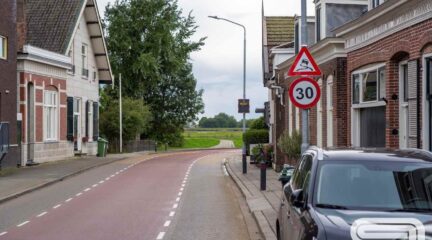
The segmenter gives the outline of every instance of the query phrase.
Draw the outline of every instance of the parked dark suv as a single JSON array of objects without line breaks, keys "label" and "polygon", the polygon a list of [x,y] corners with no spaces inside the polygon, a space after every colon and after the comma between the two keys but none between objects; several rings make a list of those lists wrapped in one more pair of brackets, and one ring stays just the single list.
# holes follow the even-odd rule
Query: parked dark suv
[{"label": "parked dark suv", "polygon": [[[421,150],[413,149],[393,151],[381,150],[339,150],[325,151],[318,148],[312,147],[302,155],[300,162],[296,168],[290,181],[285,187],[276,224],[278,239],[287,240],[336,240],[369,239],[356,236],[357,223],[364,219],[379,219],[385,222],[391,222],[390,218],[405,221],[416,221],[422,225],[426,233],[424,239],[432,239],[432,153]],[[388,238],[384,237],[378,239],[409,239],[407,238]],[[366,230],[362,229],[361,233],[366,234]]]}]

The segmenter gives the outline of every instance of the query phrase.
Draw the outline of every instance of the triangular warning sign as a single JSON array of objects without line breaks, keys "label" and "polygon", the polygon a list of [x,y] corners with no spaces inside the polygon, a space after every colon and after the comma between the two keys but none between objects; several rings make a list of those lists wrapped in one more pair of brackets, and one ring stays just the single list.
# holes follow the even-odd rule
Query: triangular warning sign
[{"label": "triangular warning sign", "polygon": [[321,75],[321,71],[310,53],[307,47],[302,47],[295,60],[288,73],[289,76],[317,76]]}]

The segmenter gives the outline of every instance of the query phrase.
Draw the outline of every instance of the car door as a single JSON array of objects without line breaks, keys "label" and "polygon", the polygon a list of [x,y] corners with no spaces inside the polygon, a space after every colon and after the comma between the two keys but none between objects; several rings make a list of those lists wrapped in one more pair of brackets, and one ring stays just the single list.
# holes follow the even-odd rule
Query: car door
[{"label": "car door", "polygon": [[[303,199],[307,199],[307,194],[309,189],[311,173],[313,161],[313,156],[309,154],[305,154],[302,159],[297,173],[294,177],[291,185],[292,191],[295,191],[301,189],[303,190]],[[299,240],[304,233],[307,227],[307,221],[305,221],[305,217],[307,212],[290,204],[288,205],[289,221],[291,226],[291,230],[287,239],[292,240]]]}]

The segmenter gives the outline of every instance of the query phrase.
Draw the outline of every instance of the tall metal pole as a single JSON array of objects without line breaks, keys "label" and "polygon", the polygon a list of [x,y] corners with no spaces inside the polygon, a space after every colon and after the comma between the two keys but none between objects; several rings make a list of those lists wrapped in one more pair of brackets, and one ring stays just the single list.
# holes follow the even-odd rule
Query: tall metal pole
[{"label": "tall metal pole", "polygon": [[[243,25],[244,35],[244,50],[243,69],[243,99],[246,99],[246,29]],[[242,152],[242,162],[243,174],[245,174],[247,173],[247,169],[246,150],[246,146],[244,142],[243,141]],[[246,115],[247,114],[243,113],[243,135],[246,131]]]},{"label": "tall metal pole", "polygon": [[122,128],[122,76],[123,75],[119,74],[119,133],[120,131],[119,141],[120,153],[122,153],[122,147],[123,141],[122,137],[123,133]]},{"label": "tall metal pole", "polygon": [[[244,46],[243,73],[243,99],[246,99],[246,30],[245,26],[236,22],[232,21],[228,19],[222,18],[215,16],[209,16],[209,17],[217,20],[221,20],[226,21],[241,27],[244,31]],[[243,143],[242,150],[242,162],[243,174],[246,174],[247,172],[246,150],[246,146],[245,143]],[[247,132],[246,131],[246,115],[247,114],[243,113],[243,133]]]},{"label": "tall metal pole", "polygon": [[[302,110],[302,141],[301,150],[303,154],[306,151],[309,146],[309,128],[308,130],[309,123],[309,119],[308,110]],[[307,0],[301,0],[301,42],[302,46],[307,46],[308,35],[307,28]]]}]

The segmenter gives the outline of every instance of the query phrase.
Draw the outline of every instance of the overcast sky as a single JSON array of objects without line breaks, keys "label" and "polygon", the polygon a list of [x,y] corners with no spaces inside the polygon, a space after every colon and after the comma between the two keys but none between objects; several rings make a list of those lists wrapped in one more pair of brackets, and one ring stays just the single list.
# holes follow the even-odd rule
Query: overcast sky
[{"label": "overcast sky", "polygon": [[[242,98],[243,80],[243,32],[241,28],[229,23],[208,18],[209,15],[217,15],[245,25],[247,29],[247,74],[246,95],[251,101],[251,114],[247,114],[247,118],[254,118],[258,116],[254,112],[256,108],[261,108],[267,99],[267,89],[263,87],[262,78],[262,47],[261,0],[179,0],[179,5],[185,15],[192,10],[199,28],[194,39],[202,37],[208,37],[202,50],[192,55],[193,67],[194,74],[198,82],[198,88],[204,89],[205,116],[213,116],[221,112],[227,113],[241,119],[241,115],[237,113],[237,99]],[[300,0],[264,0],[265,16],[291,16],[300,14]],[[106,5],[114,0],[97,0],[102,17]],[[308,0],[308,14],[313,15],[314,11],[313,0]]]}]

